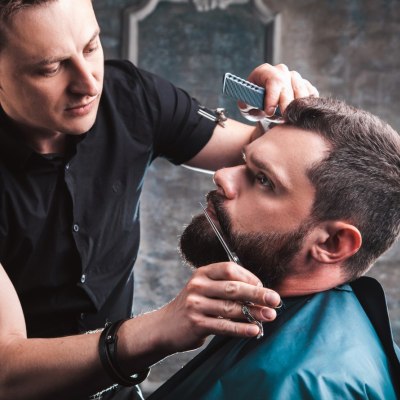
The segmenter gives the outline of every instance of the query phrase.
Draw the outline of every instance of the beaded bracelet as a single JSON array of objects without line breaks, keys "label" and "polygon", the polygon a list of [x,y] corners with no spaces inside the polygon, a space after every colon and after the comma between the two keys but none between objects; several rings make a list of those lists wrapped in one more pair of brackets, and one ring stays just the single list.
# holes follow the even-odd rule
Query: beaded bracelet
[{"label": "beaded bracelet", "polygon": [[117,348],[118,338],[117,334],[118,330],[123,323],[129,319],[122,319],[114,323],[107,323],[100,336],[99,345],[99,353],[100,359],[105,370],[115,383],[125,386],[133,386],[139,384],[145,380],[149,374],[150,367],[131,376],[128,376],[122,372],[117,360]]}]

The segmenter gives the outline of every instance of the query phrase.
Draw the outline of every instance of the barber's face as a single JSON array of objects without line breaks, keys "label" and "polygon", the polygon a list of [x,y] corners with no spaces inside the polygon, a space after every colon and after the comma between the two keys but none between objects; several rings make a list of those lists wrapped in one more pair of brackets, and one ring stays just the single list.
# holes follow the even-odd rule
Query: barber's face
[{"label": "barber's face", "polygon": [[[257,275],[269,287],[278,288],[291,273],[296,273],[296,264],[302,261],[304,239],[312,227],[310,216],[315,191],[306,174],[311,165],[320,161],[326,154],[328,147],[321,137],[313,133],[285,126],[277,126],[249,145],[244,150],[245,165],[218,170],[214,178],[218,189],[208,195],[207,207],[208,213],[223,233],[232,249],[236,252],[243,265]],[[184,258],[195,267],[228,259],[203,215],[194,218],[183,234],[181,240],[181,248]]]},{"label": "barber's face", "polygon": [[40,6],[28,8],[16,14],[7,32],[7,45],[0,53],[0,102],[3,109],[15,122],[33,132],[59,132],[73,134],[80,134],[89,130],[94,123],[102,90],[103,74],[103,54],[99,36],[99,29],[90,0],[59,0]]}]

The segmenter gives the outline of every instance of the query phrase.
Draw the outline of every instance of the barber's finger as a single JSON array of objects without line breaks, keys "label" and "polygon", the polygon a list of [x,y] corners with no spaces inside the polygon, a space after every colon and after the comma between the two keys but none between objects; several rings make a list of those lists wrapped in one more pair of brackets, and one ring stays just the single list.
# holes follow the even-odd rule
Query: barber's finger
[{"label": "barber's finger", "polygon": [[306,97],[310,95],[308,86],[306,85],[305,81],[297,71],[291,71],[291,81],[294,94],[294,98],[299,98]]},{"label": "barber's finger", "polygon": [[[266,307],[262,307],[253,305],[245,304],[248,309],[250,313],[256,320],[261,321],[272,321],[277,318],[278,313],[277,311],[278,307],[272,308]],[[244,316],[242,308],[244,306],[241,306],[241,314],[242,312],[241,318],[246,320],[246,316]]]},{"label": "barber's finger", "polygon": [[206,297],[216,299],[229,300],[246,303],[251,303],[262,306],[273,307],[271,308],[277,307],[280,303],[280,296],[275,291],[258,286],[251,285],[246,283],[235,281],[209,281],[209,285],[202,287],[202,295]]},{"label": "barber's finger", "polygon": [[264,88],[265,88],[264,109],[266,115],[271,116],[273,115],[277,106],[280,105],[280,101],[283,88],[291,86],[290,79],[290,74],[286,65],[282,64],[275,66],[265,63],[254,69],[248,78],[248,80]]},{"label": "barber's finger", "polygon": [[265,89],[266,89],[264,101],[264,110],[267,116],[273,116],[277,106],[279,106],[282,113],[284,112],[289,103],[293,100],[295,96],[292,85],[291,75],[286,65],[280,64],[276,66],[274,71],[270,73],[270,77],[264,84]]},{"label": "barber's finger", "polygon": [[280,79],[281,88],[278,102],[280,109],[283,114],[286,108],[295,97],[294,89],[292,85],[292,78],[291,73],[288,68],[285,64],[279,64],[275,67],[281,71],[281,81]]},{"label": "barber's finger", "polygon": [[[282,103],[283,83],[275,81],[269,84],[265,94],[264,103],[264,110],[266,115],[270,117],[273,116],[278,106],[280,106],[282,113],[284,110],[281,103]],[[289,94],[290,97],[290,92],[284,95],[285,100]]]},{"label": "barber's finger", "polygon": [[[243,304],[235,301],[227,300],[221,300],[204,298],[198,303],[197,307],[198,307],[197,311],[206,315],[210,315],[219,318],[238,320],[247,320],[243,312]],[[277,315],[276,311],[272,308],[246,305],[254,318],[260,321],[271,321],[275,319]]]},{"label": "barber's finger", "polygon": [[318,90],[307,80],[301,77],[299,73],[295,71],[289,71],[288,67],[284,64],[279,64],[274,66],[266,63],[261,65],[253,70],[248,79],[256,84],[265,88],[266,90],[264,109],[266,114],[270,117],[274,112],[278,104],[282,112],[284,112],[289,103],[294,99],[303,97],[312,96],[318,97],[319,95]]},{"label": "barber's finger", "polygon": [[308,96],[320,97],[319,96],[319,92],[316,88],[316,87],[311,84],[308,80],[304,79],[304,82],[307,87],[308,92]]},{"label": "barber's finger", "polygon": [[233,262],[221,262],[202,267],[197,270],[199,273],[203,273],[210,279],[218,281],[218,280],[231,281],[238,281],[246,283],[253,285],[262,287],[262,282],[252,273],[248,270],[241,266]]},{"label": "barber's finger", "polygon": [[207,330],[217,335],[226,335],[238,337],[256,337],[260,331],[258,326],[252,323],[246,322],[240,322],[234,321],[227,319],[208,317],[204,319],[203,323]]}]

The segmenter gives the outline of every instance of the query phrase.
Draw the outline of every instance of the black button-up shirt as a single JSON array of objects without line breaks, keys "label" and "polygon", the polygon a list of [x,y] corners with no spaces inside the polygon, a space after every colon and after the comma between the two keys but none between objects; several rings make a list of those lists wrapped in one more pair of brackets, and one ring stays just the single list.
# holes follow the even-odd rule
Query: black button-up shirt
[{"label": "black button-up shirt", "polygon": [[131,316],[133,294],[133,277],[132,268],[136,258],[139,244],[139,199],[146,170],[156,157],[162,156],[177,164],[183,163],[193,157],[207,143],[216,124],[197,115],[198,104],[185,93],[159,78],[139,70],[127,62],[109,60],[106,64],[104,87],[96,122],[90,131],[82,136],[68,136],[68,151],[62,155],[42,155],[36,153],[23,143],[16,128],[0,108],[0,261],[9,275],[19,295],[27,322],[29,337],[48,337],[70,334],[103,326],[106,321]]}]

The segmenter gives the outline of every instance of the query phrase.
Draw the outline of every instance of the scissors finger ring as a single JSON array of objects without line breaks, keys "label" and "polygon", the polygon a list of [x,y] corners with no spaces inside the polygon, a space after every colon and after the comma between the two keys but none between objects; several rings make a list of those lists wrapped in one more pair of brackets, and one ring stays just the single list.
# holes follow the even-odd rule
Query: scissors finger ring
[{"label": "scissors finger ring", "polygon": [[264,335],[263,326],[260,321],[256,320],[252,314],[247,306],[248,305],[243,304],[242,307],[242,312],[243,314],[249,322],[256,324],[259,328],[259,334],[257,335],[257,339],[261,338]]}]

